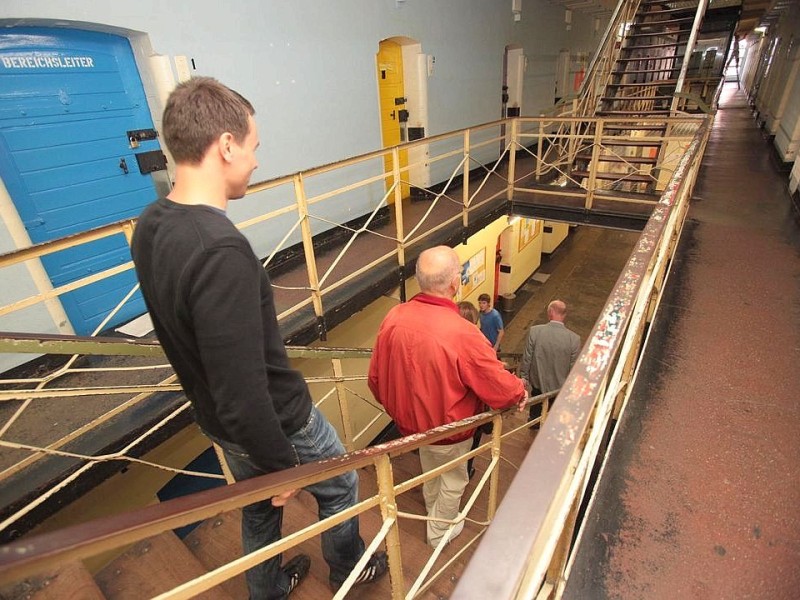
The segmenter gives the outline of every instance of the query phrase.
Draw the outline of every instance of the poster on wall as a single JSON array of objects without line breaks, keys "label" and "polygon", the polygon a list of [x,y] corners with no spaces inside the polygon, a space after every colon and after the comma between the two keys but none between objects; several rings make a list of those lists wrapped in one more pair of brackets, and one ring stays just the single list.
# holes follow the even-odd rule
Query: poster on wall
[{"label": "poster on wall", "polygon": [[457,297],[457,301],[467,297],[481,284],[486,280],[486,266],[485,262],[486,250],[484,247],[466,262],[462,264],[461,275],[461,287]]},{"label": "poster on wall", "polygon": [[522,251],[526,246],[542,232],[542,220],[524,218],[520,220],[518,251]]}]

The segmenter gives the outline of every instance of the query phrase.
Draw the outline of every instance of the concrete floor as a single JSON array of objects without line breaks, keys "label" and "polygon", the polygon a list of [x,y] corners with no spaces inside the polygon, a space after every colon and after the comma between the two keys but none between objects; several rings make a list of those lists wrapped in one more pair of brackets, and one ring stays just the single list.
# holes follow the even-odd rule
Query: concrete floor
[{"label": "concrete floor", "polygon": [[[586,226],[572,227],[568,238],[550,255],[544,255],[540,268],[517,292],[516,310],[510,314],[505,314],[506,334],[503,344],[503,351],[522,354],[530,326],[547,322],[546,308],[550,301],[557,299],[563,300],[568,306],[566,325],[580,335],[583,343],[591,331],[639,236],[638,232],[625,231]],[[537,281],[541,275],[549,275],[543,283]]]},{"label": "concrete floor", "polygon": [[800,229],[786,187],[787,175],[776,168],[770,142],[759,130],[741,92],[729,84],[725,89],[686,224],[633,394],[618,426],[617,438],[607,458],[593,508],[589,513],[564,597],[577,599],[634,598],[752,598],[787,599],[800,597],[800,435]]}]

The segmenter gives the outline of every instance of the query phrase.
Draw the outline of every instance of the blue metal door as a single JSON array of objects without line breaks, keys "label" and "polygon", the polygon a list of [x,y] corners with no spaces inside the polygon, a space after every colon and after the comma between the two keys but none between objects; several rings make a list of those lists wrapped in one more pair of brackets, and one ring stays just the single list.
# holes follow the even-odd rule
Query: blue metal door
[{"label": "blue metal door", "polygon": [[[157,195],[151,175],[140,173],[135,153],[160,149],[156,140],[144,141],[134,150],[127,132],[154,128],[142,85],[128,39],[110,34],[67,29],[18,27],[0,32],[0,174],[34,244],[138,215]],[[45,257],[42,262],[55,288],[130,260],[130,252],[123,235],[119,235]],[[60,296],[73,328],[80,334],[89,334],[137,283],[131,270]],[[108,325],[116,325],[146,311],[138,292]]]}]

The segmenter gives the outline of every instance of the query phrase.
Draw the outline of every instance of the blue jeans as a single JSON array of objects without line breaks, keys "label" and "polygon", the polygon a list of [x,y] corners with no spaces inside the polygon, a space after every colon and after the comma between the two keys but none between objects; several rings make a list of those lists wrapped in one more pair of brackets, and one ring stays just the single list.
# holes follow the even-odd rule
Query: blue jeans
[{"label": "blue jeans", "polygon": [[[358,519],[354,517],[322,533],[322,547],[323,555],[330,568],[330,579],[340,582],[345,579],[364,552],[365,546],[359,534]],[[300,430],[288,437],[301,464],[338,456],[346,452],[335,430],[316,407],[312,407],[308,421]],[[272,507],[271,500],[267,499],[242,508],[242,536],[244,553],[249,553],[280,539],[283,512],[282,507]],[[358,476],[354,470],[309,486],[305,488],[317,499],[320,520],[339,513],[358,502]],[[289,579],[281,569],[281,556],[279,555],[248,570],[246,576],[251,600],[269,600],[287,597]],[[266,473],[255,465],[241,446],[215,439],[222,449],[234,478],[238,481],[262,475]]]}]

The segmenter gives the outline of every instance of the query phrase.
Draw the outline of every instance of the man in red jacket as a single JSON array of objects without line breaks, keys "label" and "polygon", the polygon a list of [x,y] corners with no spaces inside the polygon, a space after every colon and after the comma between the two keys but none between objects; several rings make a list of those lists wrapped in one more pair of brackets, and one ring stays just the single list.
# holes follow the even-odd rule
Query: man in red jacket
[{"label": "man in red jacket", "polygon": [[[523,381],[506,371],[479,330],[460,316],[457,306],[452,300],[459,288],[461,267],[457,254],[450,247],[440,246],[423,251],[417,260],[416,273],[421,292],[409,301],[390,310],[380,327],[369,369],[369,386],[375,397],[386,409],[402,435],[418,433],[477,414],[484,403],[495,409],[503,409],[517,404],[524,405],[527,395]],[[468,481],[466,464],[462,463],[422,486],[429,520],[427,524],[427,542],[436,547],[459,512],[460,500]],[[432,445],[419,448],[422,471],[429,471],[470,451],[472,431],[465,431]],[[451,540],[463,530],[463,521],[455,526]]]}]

